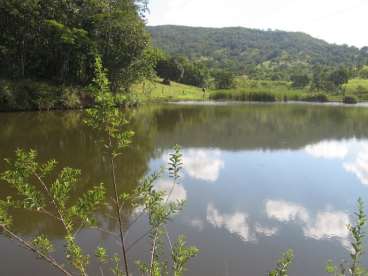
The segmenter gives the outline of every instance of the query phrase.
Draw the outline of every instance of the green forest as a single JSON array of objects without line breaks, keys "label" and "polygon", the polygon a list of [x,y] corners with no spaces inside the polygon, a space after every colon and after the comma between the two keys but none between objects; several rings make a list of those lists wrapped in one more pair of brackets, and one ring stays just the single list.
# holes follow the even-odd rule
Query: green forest
[{"label": "green forest", "polygon": [[[182,276],[193,268],[190,264],[194,257],[201,270],[216,264],[226,268],[226,275],[233,275],[228,269],[246,259],[263,267],[269,276],[287,276],[294,259],[293,249],[286,250],[274,266],[274,256],[263,257],[258,249],[280,232],[280,243],[271,243],[267,250],[279,253],[285,246],[293,248],[306,242],[312,255],[321,261],[317,245],[332,238],[349,258],[345,260],[332,259],[324,264],[326,273],[336,276],[345,275],[357,276],[368,275],[365,256],[367,216],[362,198],[358,199],[355,214],[347,215],[353,197],[368,185],[367,109],[363,108],[302,104],[249,105],[214,103],[214,101],[285,102],[293,101],[352,104],[368,101],[368,48],[331,44],[303,33],[242,28],[204,28],[167,25],[147,26],[148,0],[0,0],[0,105],[2,132],[0,136],[1,153],[6,155],[0,173],[0,242],[5,264],[26,269],[31,265],[35,275],[52,275],[36,273],[38,267],[7,245],[8,239],[35,256],[61,275],[113,275]],[[190,213],[174,228],[174,218],[185,209],[188,200]],[[238,254],[237,249],[247,241],[247,255]],[[9,112],[64,110],[68,109],[76,112]],[[297,250],[297,267],[305,261]],[[217,210],[212,202],[219,203],[227,208]],[[190,275],[222,275],[216,272],[209,274],[203,272]],[[165,104],[172,101],[189,101],[184,104]],[[293,203],[293,197],[309,205]],[[339,184],[355,180],[346,188]],[[78,163],[83,170],[69,167]],[[186,237],[189,228],[196,231]],[[332,258],[336,248],[331,246]],[[143,102],[145,107],[135,108]]]},{"label": "green forest", "polygon": [[248,75],[255,78],[288,79],[293,72],[311,72],[314,66],[322,66],[337,67],[341,66],[354,67],[360,67],[366,65],[368,61],[368,46],[361,49],[344,45],[342,46],[331,44],[303,33],[279,31],[265,31],[240,27],[234,28],[209,28],[174,26],[166,26],[148,27],[149,31],[152,35],[154,45],[175,56],[184,56],[194,61],[199,61],[214,69],[227,69],[239,75]]},{"label": "green forest", "polygon": [[[368,85],[365,81],[368,77],[368,48],[333,45],[305,34],[280,31],[266,31],[243,28],[198,28],[179,26],[146,26],[147,4],[145,0],[104,1],[85,0],[81,1],[3,0],[0,9],[0,66],[0,111],[27,110],[73,109],[93,105],[89,87],[96,76],[96,59],[100,60],[110,84],[110,89],[117,97],[118,104],[135,104],[140,101],[161,100],[201,99],[270,100],[291,99],[296,100],[315,99],[336,100],[352,103],[368,100]],[[272,93],[271,97],[235,96],[239,93]]]}]

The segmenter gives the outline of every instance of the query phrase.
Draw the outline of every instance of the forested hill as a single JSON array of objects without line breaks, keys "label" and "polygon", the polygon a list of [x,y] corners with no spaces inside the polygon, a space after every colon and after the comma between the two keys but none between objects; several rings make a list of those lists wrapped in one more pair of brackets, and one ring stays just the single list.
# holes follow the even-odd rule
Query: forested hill
[{"label": "forested hill", "polygon": [[191,59],[200,60],[205,60],[209,66],[213,68],[226,67],[240,73],[255,70],[255,66],[282,67],[309,66],[319,64],[335,66],[338,65],[354,65],[367,62],[367,48],[359,49],[355,47],[342,46],[331,44],[319,39],[314,38],[304,33],[296,32],[274,31],[264,31],[239,27],[229,28],[208,28],[165,25],[163,26],[148,27],[149,32],[152,34],[154,45],[174,55],[183,55]]}]

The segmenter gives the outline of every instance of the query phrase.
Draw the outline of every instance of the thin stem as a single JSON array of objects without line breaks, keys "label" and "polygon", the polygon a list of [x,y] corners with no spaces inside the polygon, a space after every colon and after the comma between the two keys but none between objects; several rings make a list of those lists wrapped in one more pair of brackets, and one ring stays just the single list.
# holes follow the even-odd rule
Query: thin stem
[{"label": "thin stem", "polygon": [[69,232],[68,227],[66,223],[63,215],[62,212],[58,206],[56,202],[52,196],[47,186],[40,176],[36,173],[35,174],[36,178],[38,179],[46,193],[48,195],[52,202],[59,216],[60,220],[65,228],[66,232]]},{"label": "thin stem", "polygon": [[101,266],[99,266],[99,271],[100,269],[101,276],[104,276],[104,274],[103,270]]},{"label": "thin stem", "polygon": [[[129,275],[127,256],[126,252],[124,236],[123,231],[123,227],[121,218],[120,207],[118,192],[116,180],[115,168],[114,157],[112,156],[111,158],[112,174],[113,185],[115,198],[116,210],[116,214],[118,218],[120,237],[123,254],[125,269],[126,275]],[[111,138],[109,137],[110,146],[112,146]]]},{"label": "thin stem", "polygon": [[30,243],[21,238],[4,226],[0,225],[0,226],[4,231],[6,233],[12,238],[14,239],[20,244],[24,246],[31,251],[35,253],[40,257],[51,264],[53,266],[63,273],[63,274],[68,276],[72,276],[73,274],[69,272],[61,265],[56,262],[56,260],[51,257],[46,255],[41,252]]},{"label": "thin stem", "polygon": [[156,249],[156,248],[157,232],[156,232],[154,237],[153,242],[151,254],[150,269],[150,275],[152,276],[153,274],[153,273],[154,257]]},{"label": "thin stem", "polygon": [[137,239],[133,242],[132,243],[127,249],[127,252],[134,247],[137,243],[150,234],[150,231],[148,231],[142,235]]},{"label": "thin stem", "polygon": [[91,229],[94,229],[100,231],[100,232],[108,234],[115,237],[119,237],[119,235],[117,233],[109,231],[100,227],[96,226],[92,226]]},{"label": "thin stem", "polygon": [[168,240],[171,251],[172,252],[173,252],[173,248],[171,240],[167,229],[165,225],[164,227],[167,239]]},{"label": "thin stem", "polygon": [[137,221],[146,213],[143,211],[138,215],[137,216],[131,223],[130,222],[126,228],[126,234],[125,236],[129,235],[128,234],[128,232],[132,226],[136,223],[137,223]]}]

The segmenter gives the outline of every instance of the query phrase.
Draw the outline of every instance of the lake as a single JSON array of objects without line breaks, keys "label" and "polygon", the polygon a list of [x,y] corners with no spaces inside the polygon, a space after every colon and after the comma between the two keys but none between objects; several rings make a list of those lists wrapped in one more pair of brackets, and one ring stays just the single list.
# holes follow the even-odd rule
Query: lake
[{"label": "lake", "polygon": [[[189,244],[198,246],[200,255],[190,262],[186,275],[264,275],[273,268],[281,254],[289,248],[294,250],[295,260],[290,270],[290,275],[326,275],[325,266],[329,258],[338,261],[349,258],[350,242],[346,225],[353,222],[357,198],[362,197],[368,204],[368,109],[364,107],[297,104],[159,104],[142,107],[128,112],[131,119],[130,128],[136,132],[132,145],[119,161],[119,190],[131,191],[143,177],[165,165],[171,148],[177,143],[182,146],[184,168],[181,182],[175,187],[170,200],[186,200],[185,209],[167,225],[171,238],[185,234]],[[71,112],[27,113],[0,113],[0,159],[14,157],[14,151],[18,148],[32,148],[37,150],[42,161],[54,158],[59,161],[60,166],[69,166],[82,169],[82,178],[77,193],[102,182],[110,183],[110,171],[95,133],[82,124],[83,112]],[[30,270],[35,275],[58,275],[54,270],[14,243],[0,236],[0,275],[29,275]],[[60,240],[63,234],[58,224],[48,218],[33,213],[17,212],[15,216],[15,229],[27,238],[41,231],[47,233],[62,251]],[[85,249],[90,251],[103,242],[113,251],[120,252],[115,239],[96,230],[83,229],[78,237]],[[147,220],[143,216],[129,230],[127,237],[130,244],[147,231]],[[142,240],[128,251],[132,262],[136,259],[149,256],[146,240]],[[104,210],[97,213],[100,223],[110,230],[117,230],[117,225]],[[165,177],[156,184],[157,189],[168,189],[170,182]],[[0,197],[13,193],[1,182]],[[0,171],[5,171],[5,163],[0,162]],[[367,257],[363,263],[368,264]]]}]

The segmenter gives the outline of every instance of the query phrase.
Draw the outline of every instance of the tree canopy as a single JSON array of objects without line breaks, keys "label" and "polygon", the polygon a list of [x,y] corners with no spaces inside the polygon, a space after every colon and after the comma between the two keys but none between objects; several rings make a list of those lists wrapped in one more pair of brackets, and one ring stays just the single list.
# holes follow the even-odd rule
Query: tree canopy
[{"label": "tree canopy", "polygon": [[108,0],[83,0],[79,1],[67,0],[63,1],[53,0],[2,0],[0,7],[0,66],[0,77],[11,78],[27,78],[52,81],[59,83],[88,84],[94,76],[94,65],[96,56],[101,55],[104,66],[107,70],[113,91],[119,88],[127,89],[132,82],[138,79],[146,70],[149,62],[147,50],[150,44],[150,38],[146,32],[143,19],[146,3],[142,0],[120,0],[116,1]]},{"label": "tree canopy", "polygon": [[321,65],[331,67],[345,66],[349,67],[362,66],[368,62],[368,51],[366,47],[361,49],[344,45],[337,45],[331,44],[303,33],[278,31],[265,31],[238,27],[234,28],[208,28],[177,26],[163,26],[147,27],[151,34],[154,46],[162,49],[174,56],[181,55],[186,57],[190,60],[203,63],[210,69],[228,70],[238,75],[247,75],[255,79],[284,80],[290,80],[290,76],[296,74],[300,75],[311,74],[315,66]]}]

